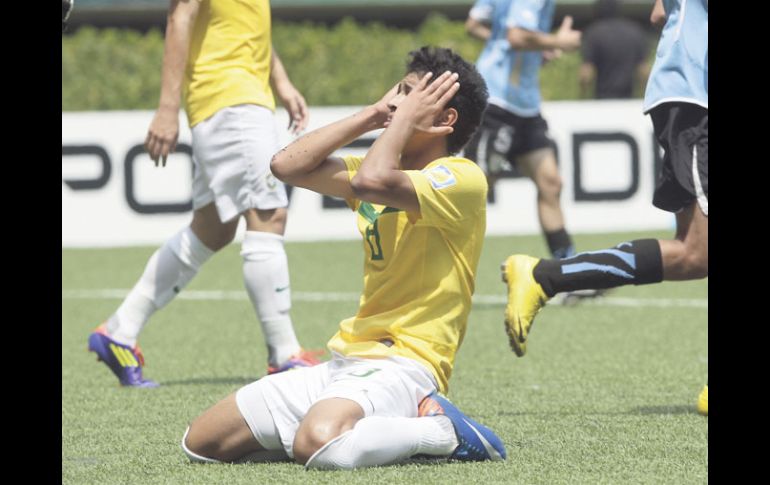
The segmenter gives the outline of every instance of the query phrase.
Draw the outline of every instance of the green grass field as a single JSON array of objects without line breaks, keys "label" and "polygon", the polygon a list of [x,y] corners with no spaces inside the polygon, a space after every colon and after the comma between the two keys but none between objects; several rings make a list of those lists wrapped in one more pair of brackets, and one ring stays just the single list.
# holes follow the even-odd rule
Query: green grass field
[{"label": "green grass field", "polygon": [[[297,464],[198,465],[189,463],[178,444],[188,422],[221,398],[266,373],[266,353],[258,323],[243,289],[238,245],[233,245],[214,257],[180,297],[154,316],[139,340],[147,360],[145,375],[162,383],[159,389],[124,389],[86,347],[88,333],[119,305],[121,291],[132,287],[154,249],[62,250],[62,483],[73,484],[443,483],[516,483],[529,484],[708,483],[708,419],[695,413],[694,403],[708,375],[708,280],[617,289],[600,302],[572,307],[550,306],[538,315],[524,359],[510,352],[502,322],[504,287],[499,278],[499,262],[512,251],[544,255],[544,243],[539,236],[487,238],[480,263],[474,307],[450,384],[449,397],[466,413],[494,429],[507,445],[508,460],[496,463],[412,462],[404,465],[347,472],[309,472]],[[294,298],[292,314],[301,343],[308,348],[322,348],[343,318],[354,314],[362,282],[362,251],[360,241],[287,244]],[[650,234],[576,235],[578,249],[597,249]]]}]

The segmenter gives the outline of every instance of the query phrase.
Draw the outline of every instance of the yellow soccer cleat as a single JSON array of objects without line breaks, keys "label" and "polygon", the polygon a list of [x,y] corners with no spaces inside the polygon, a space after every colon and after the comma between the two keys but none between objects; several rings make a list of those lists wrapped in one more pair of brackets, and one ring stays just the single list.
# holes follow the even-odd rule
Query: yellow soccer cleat
[{"label": "yellow soccer cleat", "polygon": [[699,395],[697,405],[697,410],[701,415],[708,416],[708,385],[706,385]]},{"label": "yellow soccer cleat", "polygon": [[514,255],[507,258],[501,266],[502,278],[508,288],[508,300],[505,313],[505,324],[511,349],[520,357],[526,353],[526,341],[535,316],[549,299],[540,284],[535,281],[533,274],[533,269],[540,259],[524,255]]}]

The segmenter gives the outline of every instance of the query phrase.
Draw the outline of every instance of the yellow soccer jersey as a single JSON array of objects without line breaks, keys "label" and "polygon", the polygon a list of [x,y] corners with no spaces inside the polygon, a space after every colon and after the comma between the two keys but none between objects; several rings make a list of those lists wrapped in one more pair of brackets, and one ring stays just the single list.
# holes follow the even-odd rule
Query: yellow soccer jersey
[{"label": "yellow soccer jersey", "polygon": [[271,41],[271,23],[269,0],[199,0],[200,5],[193,31],[184,80],[184,104],[191,127],[204,120],[223,108],[240,104],[256,104],[275,110],[275,103],[270,85]]},{"label": "yellow soccer jersey", "polygon": [[[364,287],[357,316],[341,321],[338,333],[328,342],[329,349],[349,357],[370,357],[403,356],[420,362],[435,374],[440,391],[446,392],[456,353],[464,337],[475,283],[475,276],[485,233],[487,182],[482,170],[473,162],[463,158],[448,157],[434,160],[422,170],[405,170],[414,185],[420,205],[420,215],[354,199],[347,202],[358,214],[358,227],[364,239]],[[363,160],[357,157],[346,157],[345,161],[350,179],[356,174]]]}]

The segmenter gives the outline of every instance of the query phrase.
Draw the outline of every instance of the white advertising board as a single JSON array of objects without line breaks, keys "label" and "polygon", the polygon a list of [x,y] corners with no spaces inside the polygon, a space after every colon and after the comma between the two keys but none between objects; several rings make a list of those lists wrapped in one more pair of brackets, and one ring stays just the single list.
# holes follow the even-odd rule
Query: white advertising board
[{"label": "white advertising board", "polygon": [[[145,134],[153,115],[153,111],[115,111],[111,112],[62,112],[62,247],[103,247],[159,244],[190,221],[192,167],[190,135],[185,115],[180,112],[180,133],[177,153],[170,156],[166,168],[155,167],[142,148]],[[657,155],[649,118],[641,114],[641,100],[610,101],[550,102],[543,105],[543,115],[549,123],[550,135],[557,143],[561,173],[563,178],[562,205],[569,230],[575,233],[588,232],[662,229],[673,228],[673,216],[651,206]],[[287,241],[346,239],[358,238],[353,213],[332,200],[302,189],[292,189],[290,195],[289,217],[286,234]],[[527,178],[503,178],[493,186],[494,198],[487,208],[487,235],[539,234],[534,184]],[[310,109],[310,130],[352,114],[361,107],[319,107]],[[341,150],[337,154],[364,154],[376,132]],[[283,147],[292,140],[285,128],[289,118],[280,108],[275,118]]]}]

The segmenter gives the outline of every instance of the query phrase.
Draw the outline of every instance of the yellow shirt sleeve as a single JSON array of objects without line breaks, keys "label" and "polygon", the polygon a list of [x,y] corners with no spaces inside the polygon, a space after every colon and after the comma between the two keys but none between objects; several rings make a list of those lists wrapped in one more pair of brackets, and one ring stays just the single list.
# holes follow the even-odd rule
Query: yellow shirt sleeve
[{"label": "yellow shirt sleeve", "polygon": [[449,229],[457,228],[469,219],[477,216],[479,212],[486,209],[487,183],[482,171],[472,162],[457,162],[447,159],[440,159],[430,164],[422,170],[408,170],[403,172],[412,180],[420,206],[420,214],[408,213],[409,220],[414,224],[418,224]]}]

